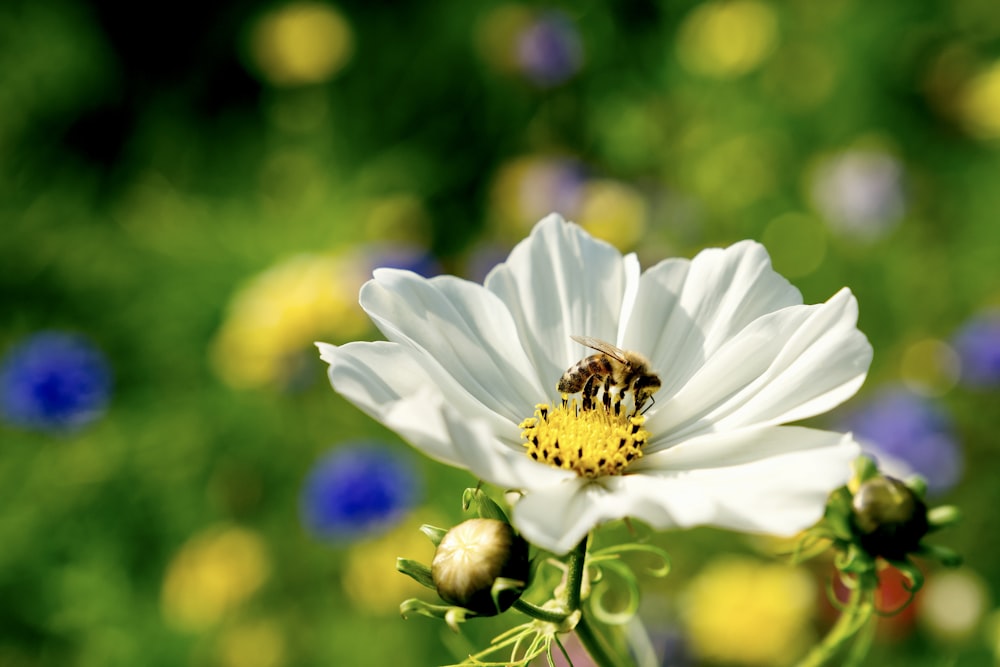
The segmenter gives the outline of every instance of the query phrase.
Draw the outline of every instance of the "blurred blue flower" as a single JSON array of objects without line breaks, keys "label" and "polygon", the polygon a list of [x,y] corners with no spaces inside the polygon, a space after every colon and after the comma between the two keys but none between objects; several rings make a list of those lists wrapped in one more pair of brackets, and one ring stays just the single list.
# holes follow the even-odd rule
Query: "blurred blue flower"
[{"label": "blurred blue flower", "polygon": [[962,383],[974,387],[1000,387],[1000,310],[993,310],[982,314],[969,320],[959,331],[954,338],[952,344],[960,359]]},{"label": "blurred blue flower", "polygon": [[948,415],[928,399],[901,389],[891,389],[883,392],[848,418],[845,427],[853,432],[865,451],[874,456],[884,471],[895,477],[905,477],[915,473],[921,475],[927,482],[929,492],[934,494],[946,491],[955,485],[960,478],[963,468],[963,457]]},{"label": "blurred blue flower", "polygon": [[307,529],[321,539],[340,540],[352,540],[383,532],[397,523],[419,498],[421,484],[413,465],[390,447],[371,442],[361,442],[340,446],[320,460],[309,475],[302,490],[301,501],[302,518]]},{"label": "blurred blue flower", "polygon": [[582,46],[578,31],[566,15],[561,12],[554,11],[539,14],[537,18],[520,33],[516,46],[516,59],[525,75],[538,85],[546,87],[557,85],[567,80],[579,71],[582,64]]},{"label": "blurred blue flower", "polygon": [[109,399],[112,383],[111,372],[103,353],[86,339],[77,335],[53,331],[38,332],[10,349],[0,365],[0,412],[10,423],[23,427],[40,430],[65,430],[80,427],[98,418],[104,411]]}]

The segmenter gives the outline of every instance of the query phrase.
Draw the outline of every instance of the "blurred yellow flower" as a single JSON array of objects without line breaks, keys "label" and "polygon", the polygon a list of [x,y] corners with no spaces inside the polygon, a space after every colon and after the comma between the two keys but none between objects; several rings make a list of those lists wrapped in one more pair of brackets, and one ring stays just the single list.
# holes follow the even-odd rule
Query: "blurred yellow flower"
[{"label": "blurred yellow flower", "polygon": [[692,581],[687,590],[686,623],[692,651],[701,659],[731,664],[773,666],[789,664],[802,654],[813,639],[812,621],[815,605],[815,586],[806,570],[783,565],[767,563],[745,556],[727,556],[711,562]]},{"label": "blurred yellow flower", "polygon": [[980,139],[1000,139],[1000,60],[971,79],[959,93],[958,108],[959,118],[968,133]]},{"label": "blurred yellow flower", "polygon": [[217,650],[220,664],[224,667],[281,667],[286,664],[286,638],[279,624],[272,620],[259,619],[227,628],[220,637]]},{"label": "blurred yellow flower", "polygon": [[210,627],[260,588],[269,575],[270,565],[263,540],[254,532],[236,527],[227,526],[210,528],[192,537],[173,558],[165,574],[161,595],[162,610],[168,622],[181,629],[198,631]]},{"label": "blurred yellow flower", "polygon": [[429,563],[434,555],[434,546],[426,536],[419,531],[419,524],[426,523],[445,526],[444,522],[435,524],[433,519],[429,521],[425,513],[421,513],[422,521],[412,519],[404,522],[379,538],[357,543],[348,553],[342,580],[342,585],[347,596],[358,610],[371,615],[398,615],[400,603],[409,598],[433,595],[430,591],[417,583],[409,577],[395,571],[396,558],[401,557]]},{"label": "blurred yellow flower", "polygon": [[331,334],[344,339],[358,336],[368,328],[367,319],[357,303],[355,294],[368,275],[362,259],[343,255],[298,255],[278,264],[250,280],[235,296],[229,306],[227,317],[212,343],[211,354],[213,364],[220,377],[233,388],[247,388],[287,383],[294,370],[294,360],[318,338]]},{"label": "blurred yellow flower", "polygon": [[334,7],[323,2],[290,2],[261,16],[252,28],[250,40],[250,54],[255,65],[265,80],[277,86],[294,86],[321,83],[329,80],[343,68],[349,60],[354,45],[350,27],[340,12]]},{"label": "blurred yellow flower", "polygon": [[491,194],[491,203],[499,225],[516,238],[532,228],[538,219],[553,212],[558,212],[567,217],[577,218],[586,176],[584,166],[573,158],[554,155],[525,155],[509,161],[502,165],[494,178]]},{"label": "blurred yellow flower", "polygon": [[475,33],[476,48],[483,59],[499,71],[509,73],[517,71],[519,65],[514,45],[519,34],[531,24],[533,13],[528,7],[518,4],[503,4],[492,9],[480,18]]},{"label": "blurred yellow flower", "polygon": [[775,50],[778,36],[778,22],[773,8],[763,3],[752,0],[710,2],[699,5],[688,15],[680,27],[677,43],[678,55],[682,64],[691,72],[721,79],[734,78],[754,70]]},{"label": "blurred yellow flower", "polygon": [[576,220],[579,225],[596,237],[609,242],[620,250],[629,250],[642,238],[647,226],[647,204],[642,195],[634,188],[624,183],[609,179],[589,180],[583,188],[581,204]]}]

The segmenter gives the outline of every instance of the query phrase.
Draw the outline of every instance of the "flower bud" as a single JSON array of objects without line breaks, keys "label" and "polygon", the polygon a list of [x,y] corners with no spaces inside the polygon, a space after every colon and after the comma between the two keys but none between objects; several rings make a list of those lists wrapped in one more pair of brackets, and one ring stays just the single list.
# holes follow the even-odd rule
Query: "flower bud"
[{"label": "flower bud", "polygon": [[854,495],[852,503],[854,525],[858,532],[861,545],[871,556],[880,556],[892,560],[904,560],[907,554],[916,551],[929,528],[927,506],[913,491],[902,482],[891,477],[877,476],[862,483]]},{"label": "flower bud", "polygon": [[[491,616],[506,610],[519,598],[527,583],[529,573],[528,544],[514,532],[510,525],[500,520],[479,518],[467,520],[451,529],[440,541],[431,565],[432,578],[440,597],[451,604],[469,609],[483,616]],[[505,585],[497,579],[508,580],[510,585]]]}]

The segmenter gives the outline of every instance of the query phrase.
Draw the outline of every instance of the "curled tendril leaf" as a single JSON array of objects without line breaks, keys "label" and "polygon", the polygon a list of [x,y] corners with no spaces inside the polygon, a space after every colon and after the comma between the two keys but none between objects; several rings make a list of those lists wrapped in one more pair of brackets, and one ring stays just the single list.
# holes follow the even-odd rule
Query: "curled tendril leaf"
[{"label": "curled tendril leaf", "polygon": [[410,577],[420,584],[432,590],[437,590],[433,580],[430,568],[423,564],[414,560],[402,558],[397,558],[396,563],[396,567],[397,571]]},{"label": "curled tendril leaf", "polygon": [[605,579],[594,586],[594,592],[590,599],[591,607],[595,617],[600,621],[609,625],[623,625],[632,619],[637,612],[640,598],[640,592],[638,582],[632,570],[619,561],[607,561],[601,566],[609,571],[614,572],[624,585],[626,596],[626,602],[624,608],[616,611],[610,610],[605,606],[605,594],[611,590],[619,591],[619,587],[613,585],[609,579]]},{"label": "curled tendril leaf", "polygon": [[650,544],[632,543],[626,543],[601,549],[592,553],[588,560],[589,564],[596,565],[607,561],[619,559],[622,554],[629,552],[643,553],[650,554],[663,563],[657,567],[647,567],[645,571],[649,575],[659,578],[667,576],[671,568],[671,561],[669,555],[663,550]]},{"label": "curled tendril leaf", "polygon": [[922,588],[925,579],[923,573],[909,560],[903,561],[890,561],[891,565],[895,567],[905,578],[904,588],[911,594],[910,597]]},{"label": "curled tendril leaf", "polygon": [[846,607],[837,595],[833,577],[826,580],[825,589],[826,596],[828,601],[834,609],[841,613],[845,611]]}]

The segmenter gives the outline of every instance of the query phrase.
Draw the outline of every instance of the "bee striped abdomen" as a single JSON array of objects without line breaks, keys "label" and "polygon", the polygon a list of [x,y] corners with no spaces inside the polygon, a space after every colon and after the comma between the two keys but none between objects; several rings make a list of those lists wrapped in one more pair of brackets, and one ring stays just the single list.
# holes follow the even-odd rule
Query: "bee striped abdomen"
[{"label": "bee striped abdomen", "polygon": [[571,394],[581,391],[589,380],[594,377],[606,377],[612,374],[613,370],[610,360],[604,354],[596,354],[584,358],[566,371],[561,378],[556,389],[561,393]]}]

